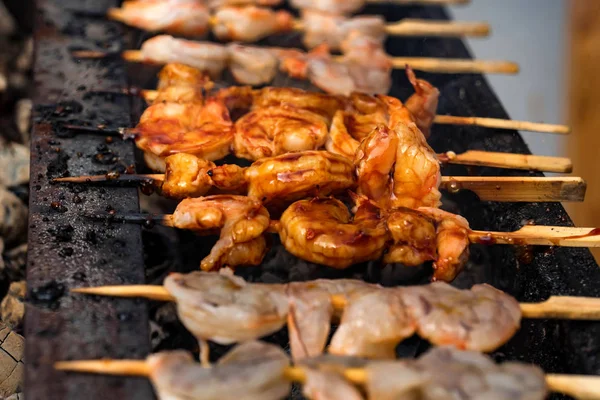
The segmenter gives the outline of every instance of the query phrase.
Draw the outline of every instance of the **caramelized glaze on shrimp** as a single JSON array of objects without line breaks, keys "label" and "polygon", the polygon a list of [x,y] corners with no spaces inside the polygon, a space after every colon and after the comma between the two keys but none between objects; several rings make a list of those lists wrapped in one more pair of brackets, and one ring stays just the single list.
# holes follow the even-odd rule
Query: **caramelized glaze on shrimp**
[{"label": "caramelized glaze on shrimp", "polygon": [[417,78],[413,70],[407,66],[406,71],[409,80],[415,91],[408,99],[405,103],[406,108],[410,111],[413,116],[418,127],[427,139],[430,135],[430,129],[436,115],[439,98],[440,93],[438,89],[425,80]]},{"label": "caramelized glaze on shrimp", "polygon": [[[219,160],[229,153],[231,144],[233,140],[233,125],[224,104],[215,100],[209,100],[205,105],[173,103],[157,103],[147,108],[140,118],[140,122],[136,128],[137,135],[136,140],[136,145],[147,154],[156,158],[162,158],[175,153],[189,153],[208,160]],[[161,170],[164,171],[164,161]]]},{"label": "caramelized glaze on shrimp", "polygon": [[462,270],[469,257],[469,249],[470,241],[468,235],[470,231],[468,221],[464,218],[458,215],[447,212],[437,208],[425,207],[420,207],[418,211],[430,217],[436,221],[437,247],[437,258],[434,264],[434,274],[432,280],[439,280],[447,282],[451,282]]},{"label": "caramelized glaze on shrimp", "polygon": [[401,263],[407,266],[416,266],[428,261],[433,260],[437,257],[436,244],[436,229],[433,219],[417,211],[406,208],[397,208],[390,211],[387,218],[387,226],[393,240],[393,244],[389,248],[383,259],[384,263]]},{"label": "caramelized glaze on shrimp", "polygon": [[389,126],[398,136],[399,144],[397,148],[396,159],[393,176],[393,195],[391,201],[392,207],[401,207],[416,208],[421,206],[432,207],[439,207],[441,203],[441,195],[439,188],[441,180],[440,165],[435,153],[431,148],[405,108],[399,100],[386,96],[381,96],[389,107],[390,121]]},{"label": "caramelized glaze on shrimp", "polygon": [[234,153],[238,157],[252,160],[279,155],[288,152],[295,152],[309,150],[316,150],[324,145],[328,131],[327,123],[322,117],[309,111],[285,105],[276,107],[258,108],[245,115],[235,123],[235,132],[233,144]]},{"label": "caramelized glaze on shrimp", "polygon": [[[208,256],[201,263],[201,269],[207,271],[218,269],[225,265],[225,260],[230,260],[227,255],[237,244],[249,242],[261,236],[269,228],[270,218],[268,211],[257,201],[244,196],[226,195],[215,195],[213,196],[186,199],[179,203],[172,217],[173,225],[178,228],[191,230],[196,232],[210,234],[220,230],[220,237]],[[264,242],[255,241],[253,251],[264,255]],[[252,255],[248,259],[257,260],[256,255]],[[229,263],[229,267],[236,267]]]},{"label": "caramelized glaze on shrimp", "polygon": [[283,214],[281,218],[280,238],[287,251],[305,260],[337,268],[345,268],[353,264],[380,258],[388,237],[384,219],[380,213],[379,209],[365,199],[356,198],[357,206],[353,218],[343,202],[333,198],[316,198],[311,200],[303,200],[293,203]]}]

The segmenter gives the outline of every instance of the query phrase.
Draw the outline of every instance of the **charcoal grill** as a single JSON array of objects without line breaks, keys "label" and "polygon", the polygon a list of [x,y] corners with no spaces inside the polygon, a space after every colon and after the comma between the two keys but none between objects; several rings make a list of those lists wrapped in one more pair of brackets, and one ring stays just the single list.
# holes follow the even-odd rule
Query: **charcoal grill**
[{"label": "charcoal grill", "polygon": [[[113,51],[137,47],[147,36],[96,17],[108,8],[116,5],[117,0],[38,0],[35,27],[36,51],[34,108],[32,142],[29,250],[27,273],[29,290],[26,317],[26,399],[143,399],[154,398],[147,380],[57,373],[51,366],[57,360],[99,358],[141,358],[149,353],[147,304],[143,301],[72,296],[68,292],[69,287],[145,282],[141,226],[106,224],[86,220],[82,215],[99,211],[138,212],[139,202],[137,189],[51,185],[50,180],[58,176],[99,174],[114,169],[131,170],[136,161],[134,143],[64,130],[63,123],[127,126],[138,119],[142,108],[140,99],[111,95],[91,95],[89,90],[112,90],[127,84],[149,87],[157,69],[144,66],[126,66],[121,60],[77,61],[68,52],[77,49]],[[600,296],[600,270],[587,249],[557,248],[519,248],[473,245],[471,260],[456,284],[462,287],[485,281],[525,302],[541,301],[552,295]],[[600,374],[600,323],[526,320],[516,336],[493,355],[498,360],[519,360],[539,364],[546,372]],[[572,221],[559,203],[501,203],[481,202],[472,193],[462,192],[444,197],[445,206],[464,215],[475,229],[510,231],[531,220],[538,224],[572,226]],[[296,260],[275,245],[261,268],[241,271],[247,279],[271,282],[342,276],[381,282],[385,285],[423,281],[423,275],[405,276],[393,269],[372,264],[335,271]],[[421,74],[442,91],[438,113],[507,118],[506,112],[481,75]],[[517,132],[468,127],[436,126],[430,144],[437,151],[476,149],[530,154],[528,147]],[[466,58],[472,57],[460,39],[388,39],[388,52],[395,55]],[[174,268],[183,271],[196,269],[203,254],[198,244],[207,251],[213,243],[209,238],[197,239],[184,232],[177,232],[179,257]],[[405,18],[448,19],[448,13],[441,7],[401,7],[371,6],[366,12],[388,15],[390,20]],[[445,175],[523,175],[522,171],[445,166]],[[404,99],[412,92],[402,71],[395,71],[391,95]],[[398,349],[402,356],[413,356],[424,349],[423,342],[412,339]],[[298,45],[298,36],[265,40],[267,44]],[[285,333],[267,339],[286,345]],[[275,84],[280,86],[292,84],[288,78],[278,77]]]}]

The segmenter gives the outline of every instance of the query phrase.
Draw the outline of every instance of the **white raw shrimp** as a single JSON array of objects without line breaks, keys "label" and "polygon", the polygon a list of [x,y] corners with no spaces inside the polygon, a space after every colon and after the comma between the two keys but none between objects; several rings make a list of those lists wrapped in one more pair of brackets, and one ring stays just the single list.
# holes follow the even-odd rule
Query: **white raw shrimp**
[{"label": "white raw shrimp", "polygon": [[278,60],[269,49],[252,46],[245,46],[237,44],[232,44],[228,46],[230,53],[230,70],[236,82],[246,85],[256,86],[265,84],[271,82],[277,73],[278,67]]},{"label": "white raw shrimp", "polygon": [[216,23],[213,27],[213,32],[219,40],[223,40],[246,42],[255,42],[260,40],[275,33],[288,32],[293,29],[293,16],[286,11],[281,10],[275,11],[270,8],[251,6],[228,6],[219,8],[214,15],[214,19]]}]

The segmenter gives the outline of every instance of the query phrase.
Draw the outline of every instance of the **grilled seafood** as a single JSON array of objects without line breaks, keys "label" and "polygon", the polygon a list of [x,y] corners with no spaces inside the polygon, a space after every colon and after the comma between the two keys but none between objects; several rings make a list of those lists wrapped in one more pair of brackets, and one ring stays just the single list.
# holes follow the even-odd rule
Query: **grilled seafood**
[{"label": "grilled seafood", "polygon": [[351,265],[365,261],[379,258],[383,252],[388,236],[384,218],[377,207],[364,198],[355,197],[356,207],[354,216],[351,216],[347,208],[341,201],[331,198],[315,198],[311,200],[301,200],[294,203],[282,214],[280,222],[280,238],[287,251],[305,260],[336,268],[345,268]]},{"label": "grilled seafood", "polygon": [[[436,229],[434,220],[426,215],[414,210],[406,208],[396,208],[389,212],[387,219],[387,227],[393,240],[386,253],[383,258],[384,263],[401,263],[406,266],[417,266],[427,261],[435,260],[437,255]],[[441,244],[445,246],[445,242]]]},{"label": "grilled seafood", "polygon": [[330,330],[330,324],[334,313],[334,309],[331,299],[331,294],[328,290],[317,283],[313,284],[301,282],[287,284],[286,293],[289,303],[289,309],[287,321],[292,358],[295,362],[302,359],[316,356],[322,353],[326,345]]},{"label": "grilled seafood", "polygon": [[342,60],[338,62],[342,64],[348,69],[349,75],[354,84],[354,91],[372,94],[385,94],[389,92],[392,83],[391,74],[393,65],[389,57],[385,52],[380,42],[376,38],[365,36],[360,32],[353,30],[348,35],[341,45],[343,55]]},{"label": "grilled seafood", "polygon": [[195,362],[191,354],[184,351],[169,351],[150,355],[147,359],[150,369],[150,378],[159,398],[163,400],[187,399],[208,400],[246,399],[251,400],[278,400],[286,397],[290,390],[290,384],[284,377],[285,368],[289,366],[289,359],[282,349],[275,345],[255,341],[251,341],[239,345],[235,347],[210,368],[206,368]]},{"label": "grilled seafood", "polygon": [[208,89],[212,87],[212,83],[209,76],[200,70],[181,63],[169,63],[162,67],[158,75],[158,82],[157,89],[159,90],[173,86],[187,86],[198,87]]},{"label": "grilled seafood", "polygon": [[350,70],[347,64],[333,59],[326,44],[323,44],[314,48],[310,53],[306,54],[306,75],[303,79],[307,79],[315,86],[328,93],[340,94],[346,96],[357,90],[356,84],[350,74]]},{"label": "grilled seafood", "polygon": [[462,349],[484,351],[491,351],[497,348],[499,343],[504,343],[509,340],[520,326],[521,312],[518,302],[513,298],[486,284],[475,285],[469,290],[459,290],[444,282],[435,282],[427,285],[402,288],[402,298],[409,314],[416,322],[416,328],[419,336],[439,345],[448,345]]},{"label": "grilled seafood", "polygon": [[369,399],[388,400],[404,398],[430,400],[439,400],[452,398],[471,399],[493,399],[506,400],[521,399],[542,400],[546,398],[548,391],[543,372],[537,366],[508,362],[498,365],[490,358],[477,352],[456,350],[451,348],[433,348],[416,360],[390,361],[379,361],[369,362],[366,366],[367,382],[365,386]]},{"label": "grilled seafood", "polygon": [[378,16],[360,16],[352,18],[327,13],[312,9],[306,9],[302,11],[302,21],[304,32],[303,43],[308,48],[313,48],[324,43],[332,50],[340,50],[342,42],[348,37],[349,33],[355,31],[360,32],[361,35],[371,37],[377,42],[382,43],[385,39],[386,34],[385,29],[385,19]]},{"label": "grilled seafood", "polygon": [[436,231],[437,257],[433,265],[434,271],[433,280],[439,280],[449,282],[453,280],[462,270],[469,257],[469,247],[470,241],[468,236],[469,230],[469,225],[467,220],[460,216],[442,210],[437,208],[425,207],[420,207],[417,211],[430,217],[436,221]]},{"label": "grilled seafood", "polygon": [[226,40],[246,42],[255,42],[275,33],[288,32],[293,29],[293,16],[286,11],[275,11],[268,8],[251,6],[227,6],[219,8],[214,15],[216,23],[213,27],[213,32],[219,40]]},{"label": "grilled seafood", "polygon": [[210,26],[210,13],[208,8],[200,2],[194,1],[150,0],[143,1],[125,1],[120,9],[110,9],[109,14],[120,21],[137,28],[157,32],[164,32],[176,35],[203,36],[208,33]]},{"label": "grilled seafood", "polygon": [[291,0],[291,5],[295,8],[303,10],[308,9],[318,10],[319,11],[336,15],[345,14],[351,14],[361,9],[364,5],[364,0]]},{"label": "grilled seafood", "polygon": [[396,152],[396,162],[393,173],[393,195],[391,201],[392,207],[403,207],[414,208],[422,206],[437,207],[441,205],[441,195],[439,188],[441,180],[440,165],[435,154],[414,122],[410,121],[410,116],[406,117],[407,113],[399,100],[386,96],[381,96],[389,106],[390,112],[390,128],[397,134],[399,142]]},{"label": "grilled seafood", "polygon": [[[237,245],[245,243],[246,249],[250,248],[252,252],[245,261],[258,259],[257,254],[265,255],[265,246],[264,242],[254,240],[261,236],[268,229],[270,221],[268,211],[257,201],[244,196],[224,195],[216,195],[200,198],[186,199],[179,203],[172,217],[173,226],[183,229],[188,229],[200,233],[212,233],[220,230],[220,237],[208,256],[201,263],[201,269],[206,271],[216,269],[226,265],[225,261],[240,260],[239,255],[228,256],[231,251],[238,252],[242,249],[232,250]],[[257,262],[262,262],[262,256]]]},{"label": "grilled seafood", "polygon": [[326,121],[319,115],[306,110],[287,105],[282,105],[265,108],[257,108],[236,121],[233,148],[234,152],[237,157],[256,160],[266,157],[276,156],[284,153],[318,149],[324,145],[329,130]]},{"label": "grilled seafood", "polygon": [[305,367],[303,369],[306,377],[302,387],[302,393],[306,398],[316,400],[362,400],[363,396],[356,386],[349,382],[338,373]]},{"label": "grilled seafood", "polygon": [[416,327],[414,321],[407,312],[402,300],[402,293],[396,290],[380,289],[380,290],[363,293],[351,298],[342,315],[341,322],[332,339],[328,351],[333,354],[357,356],[369,358],[395,358],[395,348],[403,340],[413,335]]},{"label": "grilled seafood", "polygon": [[[239,6],[246,5],[251,5],[266,6],[270,7],[279,5],[283,1],[279,0],[206,0],[207,6],[212,9],[220,8],[226,6],[231,6],[235,5]],[[185,0],[188,1],[198,1],[196,0]]]},{"label": "grilled seafood", "polygon": [[207,160],[216,160],[222,158],[229,153],[231,144],[233,140],[233,125],[224,104],[213,99],[208,101],[203,105],[192,103],[156,103],[147,108],[140,118],[140,122],[135,129],[137,146],[145,152],[145,159],[151,168],[161,171],[165,171],[164,157],[177,153],[188,153]]},{"label": "grilled seafood", "polygon": [[[256,339],[277,331],[287,322],[294,360],[306,360],[323,352],[330,328],[331,318],[341,317],[341,324],[334,333],[328,351],[333,354],[373,358],[393,358],[396,345],[415,332],[435,345],[445,345],[467,350],[492,351],[508,341],[520,325],[521,313],[519,305],[514,298],[485,284],[474,285],[470,290],[460,290],[442,282],[419,286],[388,288],[355,280],[319,280],[278,285],[247,282],[237,276],[197,271],[187,274],[170,274],[165,281],[165,288],[177,301],[178,313],[183,324],[200,340],[210,340],[223,344]],[[345,305],[342,310],[326,295],[346,298]]]},{"label": "grilled seafood", "polygon": [[411,113],[418,127],[427,139],[430,135],[430,129],[435,117],[438,105],[440,91],[424,79],[417,79],[413,69],[407,66],[406,71],[409,80],[415,90],[415,94],[410,96],[404,105]]},{"label": "grilled seafood", "polygon": [[165,158],[166,171],[161,190],[163,195],[177,199],[202,196],[213,187],[230,192],[245,194],[266,204],[276,201],[286,204],[310,196],[325,196],[352,188],[355,183],[353,172],[354,167],[351,161],[340,156],[324,151],[307,151],[295,153],[289,153],[274,157],[262,159],[245,168],[234,164],[228,164],[217,166],[213,163],[188,154],[179,153]]},{"label": "grilled seafood", "polygon": [[227,48],[218,44],[207,42],[198,42],[182,39],[178,39],[168,35],[159,35],[145,41],[142,45],[140,50],[145,61],[157,63],[168,63],[177,62],[191,66],[207,73],[214,78],[218,77],[227,66],[229,61],[230,54]]},{"label": "grilled seafood", "polygon": [[242,82],[248,85],[260,85],[268,83],[274,79],[278,69],[278,60],[269,50],[260,47],[246,46],[242,46],[238,44],[233,44],[228,46],[230,53],[230,70],[234,78],[238,82]]},{"label": "grilled seafood", "polygon": [[176,299],[178,315],[185,327],[199,340],[210,340],[220,344],[229,344],[252,340],[268,335],[277,331],[285,325],[288,311],[288,303],[282,286],[262,284],[248,283],[239,277],[215,273],[206,273],[197,272],[183,275],[178,273],[171,274],[165,279],[164,286]]}]

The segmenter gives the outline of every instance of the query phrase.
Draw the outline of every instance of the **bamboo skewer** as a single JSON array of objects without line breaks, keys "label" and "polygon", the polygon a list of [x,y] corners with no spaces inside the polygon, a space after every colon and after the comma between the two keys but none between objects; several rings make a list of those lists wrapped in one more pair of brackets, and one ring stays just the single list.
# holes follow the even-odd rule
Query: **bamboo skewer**
[{"label": "bamboo skewer", "polygon": [[[430,72],[458,74],[461,73],[470,73],[481,74],[485,73],[494,74],[517,74],[519,71],[519,65],[513,62],[505,61],[473,60],[467,59],[433,58],[417,57],[389,57],[394,69],[404,69],[408,66],[415,70]],[[144,58],[143,53],[139,50],[125,50],[120,55],[124,60],[132,62],[143,62],[152,63],[152,61]],[[117,54],[86,50],[82,51],[75,51],[71,54],[76,58],[89,58],[93,59],[109,57]]]},{"label": "bamboo skewer", "polygon": [[572,172],[572,163],[569,158],[561,157],[542,156],[511,153],[493,152],[469,150],[463,153],[457,154],[451,151],[437,155],[440,161],[452,164],[494,167],[546,172],[558,172],[567,173]]},{"label": "bamboo skewer", "polygon": [[[502,245],[528,245],[574,247],[600,247],[600,228],[551,226],[541,225],[526,225],[518,230],[506,232],[471,230],[468,235],[471,243],[489,245],[497,244]],[[176,227],[171,214],[156,215],[137,213],[118,215],[113,214],[109,215],[95,214],[87,215],[88,218],[96,220],[110,220],[116,222],[146,224],[158,223],[170,227]],[[280,229],[278,220],[271,220],[268,232],[278,233]]]},{"label": "bamboo skewer", "polygon": [[[530,122],[528,121],[518,121],[506,119],[487,118],[479,117],[470,117],[446,115],[436,115],[433,122],[437,124],[448,125],[466,125],[508,130],[513,130],[537,132],[567,135],[571,133],[570,127],[565,125]],[[158,90],[142,89],[124,89],[112,93],[115,93],[140,96],[150,103],[154,101],[158,95]]]},{"label": "bamboo skewer", "polygon": [[[443,176],[441,181],[440,188],[454,194],[464,190],[472,191],[483,201],[512,202],[580,202],[584,200],[587,186],[584,180],[579,177],[475,177]],[[153,183],[158,186],[164,179],[164,174],[148,174],[132,175],[126,174],[112,176],[103,175],[55,178],[52,182],[63,183],[88,183],[119,182],[125,184],[134,184]]]},{"label": "bamboo skewer", "polygon": [[[586,320],[600,320],[600,298],[567,296],[552,296],[548,300],[537,303],[520,303],[522,318],[543,319]],[[113,286],[105,286],[71,289],[71,293],[77,293],[89,295],[108,296],[126,298],[143,298],[160,301],[173,302],[176,300],[164,287],[156,285],[117,285]],[[346,306],[347,300],[344,295],[332,295],[331,300],[334,307],[340,312]]]},{"label": "bamboo skewer", "polygon": [[465,117],[446,115],[436,115],[434,122],[438,124],[459,125],[470,125],[477,126],[500,129],[518,130],[525,131],[542,132],[567,135],[571,132],[570,127],[563,125],[530,122],[526,121],[518,121],[492,118],[472,117]]},{"label": "bamboo skewer", "polygon": [[[63,361],[55,363],[54,367],[58,370],[75,372],[125,376],[150,377],[151,370],[147,362],[143,360],[115,360],[105,359],[103,360],[91,360]],[[546,374],[546,383],[550,391],[562,393],[580,399],[600,399],[600,377],[595,376],[556,374]],[[368,381],[366,370],[362,368],[348,368],[343,371],[344,378],[357,385],[364,386]],[[284,373],[285,378],[293,382],[302,383],[306,381],[305,371],[300,367],[288,366]]]},{"label": "bamboo skewer", "polygon": [[483,201],[512,202],[561,202],[565,201],[574,202],[584,201],[587,183],[580,177],[459,177],[451,177],[443,176],[440,188],[455,194],[462,190],[468,190],[474,192]]}]

